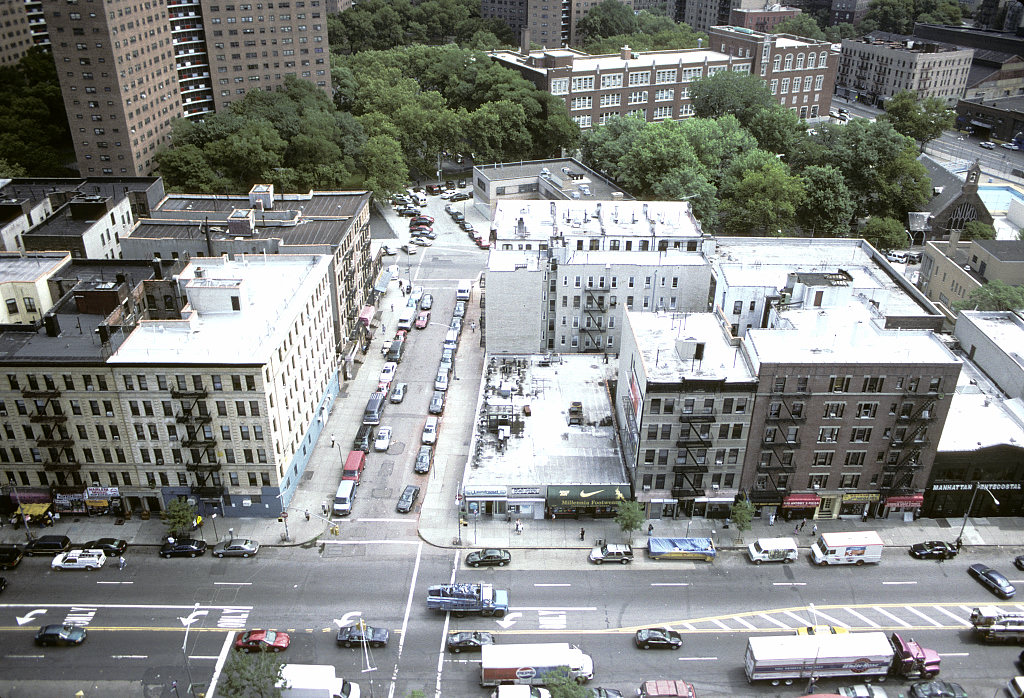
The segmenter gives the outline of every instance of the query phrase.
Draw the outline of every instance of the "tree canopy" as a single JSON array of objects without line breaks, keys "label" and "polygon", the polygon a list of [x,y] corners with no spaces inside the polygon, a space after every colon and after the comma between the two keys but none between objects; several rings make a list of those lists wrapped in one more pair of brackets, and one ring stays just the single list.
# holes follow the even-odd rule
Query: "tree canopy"
[{"label": "tree canopy", "polygon": [[908,244],[908,238],[903,225],[899,220],[882,217],[872,217],[865,225],[860,235],[878,250],[885,251],[903,248]]},{"label": "tree canopy", "polygon": [[631,7],[617,0],[603,0],[602,2],[590,8],[584,17],[577,21],[576,33],[584,39],[595,39],[619,35],[631,34],[638,31],[639,23]]},{"label": "tree canopy", "polygon": [[991,240],[996,238],[997,233],[994,227],[988,224],[975,220],[973,220],[966,223],[961,233],[961,240],[965,240],[987,239]]},{"label": "tree canopy", "polygon": [[816,40],[825,40],[826,36],[812,16],[803,13],[796,16],[784,20],[776,25],[771,31],[772,34],[790,34]]},{"label": "tree canopy", "polygon": [[756,114],[777,104],[768,89],[760,78],[750,74],[726,70],[722,70],[712,75],[702,77],[691,83],[691,96],[695,115],[704,118],[715,118],[731,114],[735,116],[742,125],[746,126]]},{"label": "tree canopy", "polygon": [[965,300],[954,303],[954,308],[958,310],[1008,311],[1024,310],[1024,287],[1011,286],[999,280],[994,280],[973,290]]},{"label": "tree canopy", "polygon": [[218,694],[226,698],[279,698],[283,694],[277,684],[281,679],[283,663],[276,653],[264,652],[249,653],[232,652],[225,663],[217,689]]},{"label": "tree canopy", "polygon": [[9,176],[72,176],[77,173],[66,165],[74,159],[70,129],[53,57],[38,47],[32,47],[16,65],[0,66],[0,162],[7,163],[3,170]]},{"label": "tree canopy", "polygon": [[955,112],[947,107],[943,101],[933,97],[921,100],[913,91],[903,90],[885,102],[885,112],[881,117],[891,123],[896,131],[917,141],[922,153],[926,143],[942,135],[943,131],[953,127],[955,119]]},{"label": "tree canopy", "polygon": [[873,27],[883,31],[908,35],[912,33],[914,21],[958,26],[963,18],[959,3],[954,0],[871,0],[865,19],[865,23],[870,22]]}]

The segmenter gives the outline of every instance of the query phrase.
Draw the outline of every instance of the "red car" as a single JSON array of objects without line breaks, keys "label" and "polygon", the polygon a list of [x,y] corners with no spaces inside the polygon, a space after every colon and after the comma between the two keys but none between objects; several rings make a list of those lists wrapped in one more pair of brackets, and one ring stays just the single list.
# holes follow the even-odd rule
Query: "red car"
[{"label": "red car", "polygon": [[425,311],[418,314],[415,321],[415,327],[418,329],[422,329],[426,328],[429,323],[431,315],[429,311]]},{"label": "red car", "polygon": [[476,241],[477,246],[481,249],[490,249],[490,243],[488,240],[478,239]]},{"label": "red car", "polygon": [[398,340],[405,340],[409,330],[402,329],[396,330],[395,339]]},{"label": "red car", "polygon": [[423,215],[418,215],[413,217],[410,221],[410,228],[419,225],[428,225],[433,224],[434,218],[429,216]]},{"label": "red car", "polygon": [[286,633],[273,630],[251,630],[236,634],[234,649],[248,652],[259,651],[281,652],[290,646],[290,636]]}]

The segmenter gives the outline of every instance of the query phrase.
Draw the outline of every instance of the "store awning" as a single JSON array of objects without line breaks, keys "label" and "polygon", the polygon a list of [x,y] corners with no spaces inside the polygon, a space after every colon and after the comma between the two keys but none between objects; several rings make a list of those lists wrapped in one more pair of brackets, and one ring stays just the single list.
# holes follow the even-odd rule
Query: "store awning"
[{"label": "store awning", "polygon": [[923,504],[924,494],[918,494],[916,495],[900,496],[890,497],[886,499],[885,506],[898,506],[902,507],[909,506],[919,506]]},{"label": "store awning", "polygon": [[994,127],[990,124],[982,121],[976,120],[971,120],[970,123],[971,125],[976,126],[983,128],[990,129]]},{"label": "store awning", "polygon": [[380,272],[374,284],[374,291],[385,294],[392,279],[392,273],[385,269]]},{"label": "store awning", "polygon": [[623,484],[618,485],[583,485],[547,486],[547,506],[587,507],[603,505],[620,501],[629,501],[632,497],[631,486]]},{"label": "store awning", "polygon": [[787,508],[810,508],[819,506],[821,500],[819,496],[814,494],[792,494],[785,497],[782,503],[782,507]]},{"label": "store awning", "polygon": [[49,511],[51,504],[49,503],[30,503],[20,505],[16,513],[20,516],[40,516],[44,515]]},{"label": "store awning", "polygon": [[360,312],[358,318],[358,322],[369,328],[371,324],[375,311],[374,305],[365,305]]}]

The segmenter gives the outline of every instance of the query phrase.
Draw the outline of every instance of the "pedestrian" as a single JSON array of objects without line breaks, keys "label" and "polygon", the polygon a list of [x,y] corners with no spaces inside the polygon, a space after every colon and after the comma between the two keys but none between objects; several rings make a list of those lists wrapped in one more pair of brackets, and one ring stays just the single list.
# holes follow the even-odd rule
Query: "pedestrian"
[{"label": "pedestrian", "polygon": [[331,440],[331,447],[333,448],[335,445],[335,437],[332,433]]},{"label": "pedestrian", "polygon": [[393,314],[394,310],[394,305],[392,302],[391,307],[391,311]]},{"label": "pedestrian", "polygon": [[812,528],[812,536],[816,535],[818,531],[818,528],[816,524],[814,524]]},{"label": "pedestrian", "polygon": [[799,526],[799,531],[803,530],[806,524],[807,520],[806,518],[803,518]]},{"label": "pedestrian", "polygon": [[796,524],[794,527],[794,534],[798,534],[799,532],[799,524]]},{"label": "pedestrian", "polygon": [[769,519],[769,526],[774,526],[775,524],[775,514],[770,514]]},{"label": "pedestrian", "polygon": [[584,541],[585,539],[585,529],[581,526],[580,533],[580,541]]},{"label": "pedestrian", "polygon": [[306,522],[310,521],[311,516],[309,510],[307,508],[304,512]]},{"label": "pedestrian", "polygon": [[653,524],[649,522],[647,533],[649,537],[653,535],[654,529]]},{"label": "pedestrian", "polygon": [[126,565],[126,561],[123,555],[118,557],[118,566],[119,570],[123,570],[124,569]]},{"label": "pedestrian", "polygon": [[322,502],[322,514],[327,517],[328,511],[328,506],[326,501]]},{"label": "pedestrian", "polygon": [[962,547],[962,542],[961,538],[958,537],[955,542],[955,546],[958,553],[961,549]]}]

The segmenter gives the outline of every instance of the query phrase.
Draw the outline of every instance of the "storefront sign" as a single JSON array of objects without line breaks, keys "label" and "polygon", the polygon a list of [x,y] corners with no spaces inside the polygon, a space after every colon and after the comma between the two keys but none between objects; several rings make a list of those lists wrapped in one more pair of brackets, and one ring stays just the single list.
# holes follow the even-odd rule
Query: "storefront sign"
[{"label": "storefront sign", "polygon": [[876,501],[880,498],[878,493],[849,493],[843,495],[842,502],[871,502]]},{"label": "storefront sign", "polygon": [[83,493],[55,493],[53,499],[53,503],[60,505],[69,505],[73,502],[79,502],[84,501],[85,498]]},{"label": "storefront sign", "polygon": [[923,504],[924,498],[922,493],[918,495],[902,496],[890,497],[885,500],[885,505],[889,507],[897,506],[901,507],[912,506],[919,506]]},{"label": "storefront sign", "polygon": [[85,488],[85,498],[89,500],[101,500],[114,499],[119,497],[119,488],[115,487],[99,487],[93,486]]},{"label": "storefront sign", "polygon": [[592,507],[613,502],[630,500],[632,494],[630,485],[582,485],[560,486],[547,486],[547,505],[554,507]]},{"label": "storefront sign", "polygon": [[508,497],[541,497],[541,488],[539,487],[508,487]]},{"label": "storefront sign", "polygon": [[465,497],[490,497],[505,498],[507,493],[507,486],[468,486],[464,488],[463,493]]},{"label": "storefront sign", "polygon": [[814,494],[793,494],[785,497],[782,503],[782,507],[787,508],[813,508],[819,505],[821,500],[819,496]]},{"label": "storefront sign", "polygon": [[[974,489],[974,483],[947,483],[943,484],[935,484],[930,487],[931,491],[964,491],[968,492]],[[999,482],[997,483],[979,483],[977,488],[991,490],[1021,490],[1023,484],[1019,482]]]}]

